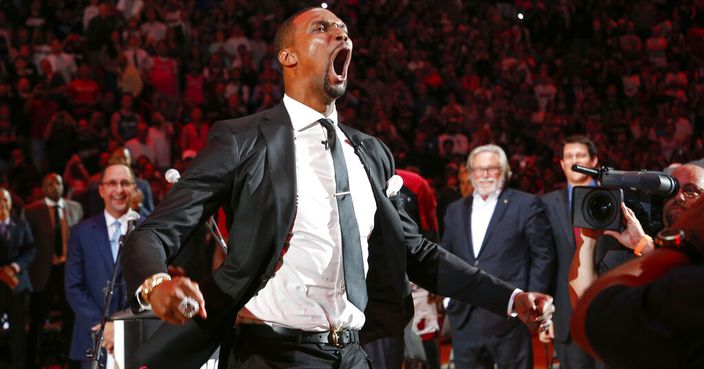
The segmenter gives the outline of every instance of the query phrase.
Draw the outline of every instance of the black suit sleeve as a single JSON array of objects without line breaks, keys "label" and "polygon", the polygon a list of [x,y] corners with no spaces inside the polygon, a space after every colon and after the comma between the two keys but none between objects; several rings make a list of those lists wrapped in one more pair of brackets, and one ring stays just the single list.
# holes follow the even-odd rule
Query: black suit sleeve
[{"label": "black suit sleeve", "polygon": [[140,284],[149,276],[166,271],[167,258],[176,254],[195,227],[213,214],[231,190],[235,169],[239,161],[239,148],[231,128],[224,122],[217,122],[211,130],[208,145],[202,150],[188,169],[168,193],[165,198],[145,222],[132,232],[127,239],[123,252],[122,263],[124,270],[124,276],[127,286],[128,296],[132,296]]},{"label": "black suit sleeve", "polygon": [[[465,262],[458,257],[425,238],[420,233],[419,228],[401,206],[396,206],[403,230],[406,249],[407,271],[410,280],[432,293],[453,298],[491,311],[501,315],[506,315],[509,299],[515,288],[499,279]],[[392,156],[387,147],[380,143],[386,155],[387,174],[385,178],[390,178],[395,172]]]}]

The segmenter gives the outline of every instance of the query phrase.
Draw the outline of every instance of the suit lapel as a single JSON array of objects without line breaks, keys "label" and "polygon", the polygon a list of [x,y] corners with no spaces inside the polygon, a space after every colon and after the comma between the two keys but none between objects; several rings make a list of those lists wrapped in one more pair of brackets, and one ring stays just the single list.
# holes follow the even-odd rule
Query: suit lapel
[{"label": "suit lapel", "polygon": [[510,189],[504,189],[500,194],[497,200],[497,204],[493,213],[480,249],[478,257],[485,249],[489,240],[497,225],[501,220],[507,209],[510,203],[511,199],[511,193]]},{"label": "suit lapel", "polygon": [[107,226],[105,218],[103,214],[100,214],[93,218],[92,230],[93,229],[92,235],[95,247],[98,253],[103,260],[108,270],[112,271],[114,264]]},{"label": "suit lapel", "polygon": [[560,195],[561,196],[556,197],[556,201],[552,205],[555,209],[555,213],[559,215],[560,227],[567,241],[570,246],[574,247],[575,243],[574,237],[573,226],[571,222],[571,217],[567,189],[563,190]]},{"label": "suit lapel", "polygon": [[[266,143],[268,172],[272,177],[276,208],[276,229],[287,230],[292,226],[297,204],[295,202],[297,190],[296,188],[295,153],[293,130],[289,115],[282,102],[266,114],[260,129]],[[282,232],[276,237],[277,256],[281,252],[287,233]]]},{"label": "suit lapel", "polygon": [[11,247],[15,247],[15,246],[20,244],[18,237],[19,237],[18,232],[16,232],[17,225],[15,221],[11,219],[8,226],[8,231],[10,236],[9,241],[10,248]]},{"label": "suit lapel", "polygon": [[466,245],[468,245],[468,251],[470,256],[472,260],[476,260],[477,255],[474,254],[474,251],[472,238],[471,219],[473,200],[473,196],[469,195],[464,199],[463,204],[463,214],[461,227],[463,227],[466,231]]}]

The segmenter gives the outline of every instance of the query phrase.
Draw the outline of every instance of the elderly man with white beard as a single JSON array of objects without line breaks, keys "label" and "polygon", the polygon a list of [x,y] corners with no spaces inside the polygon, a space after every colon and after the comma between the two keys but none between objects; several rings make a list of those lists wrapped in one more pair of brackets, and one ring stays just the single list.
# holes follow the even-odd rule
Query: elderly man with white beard
[{"label": "elderly man with white beard", "polygon": [[[537,196],[504,187],[510,175],[510,169],[505,152],[497,145],[484,145],[476,148],[468,155],[467,168],[474,191],[472,195],[461,199],[449,205],[444,218],[445,229],[441,245],[467,262],[514,284],[524,290],[546,292],[550,286],[553,271],[555,254],[552,234],[543,204]],[[454,355],[457,369],[474,368],[493,368],[495,363],[501,368],[529,369],[533,367],[533,361],[529,331],[514,318],[508,319],[496,316],[485,310],[451,299],[447,308],[451,331]]]}]

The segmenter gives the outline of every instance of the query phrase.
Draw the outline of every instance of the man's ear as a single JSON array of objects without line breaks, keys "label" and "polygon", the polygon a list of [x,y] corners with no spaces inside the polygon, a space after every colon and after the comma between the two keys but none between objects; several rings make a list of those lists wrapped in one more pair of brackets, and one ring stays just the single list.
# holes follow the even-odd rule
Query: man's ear
[{"label": "man's ear", "polygon": [[296,54],[289,49],[287,48],[283,48],[285,49],[280,50],[278,54],[278,59],[281,64],[285,67],[289,67],[293,66],[297,64],[297,58]]}]

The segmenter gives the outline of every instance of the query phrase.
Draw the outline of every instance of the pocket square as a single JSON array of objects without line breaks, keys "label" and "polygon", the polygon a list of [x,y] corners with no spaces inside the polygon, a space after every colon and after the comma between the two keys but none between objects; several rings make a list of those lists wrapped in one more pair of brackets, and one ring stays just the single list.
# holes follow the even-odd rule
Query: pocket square
[{"label": "pocket square", "polygon": [[398,175],[393,175],[387,182],[386,195],[390,198],[396,196],[402,187],[403,185],[403,179]]}]

